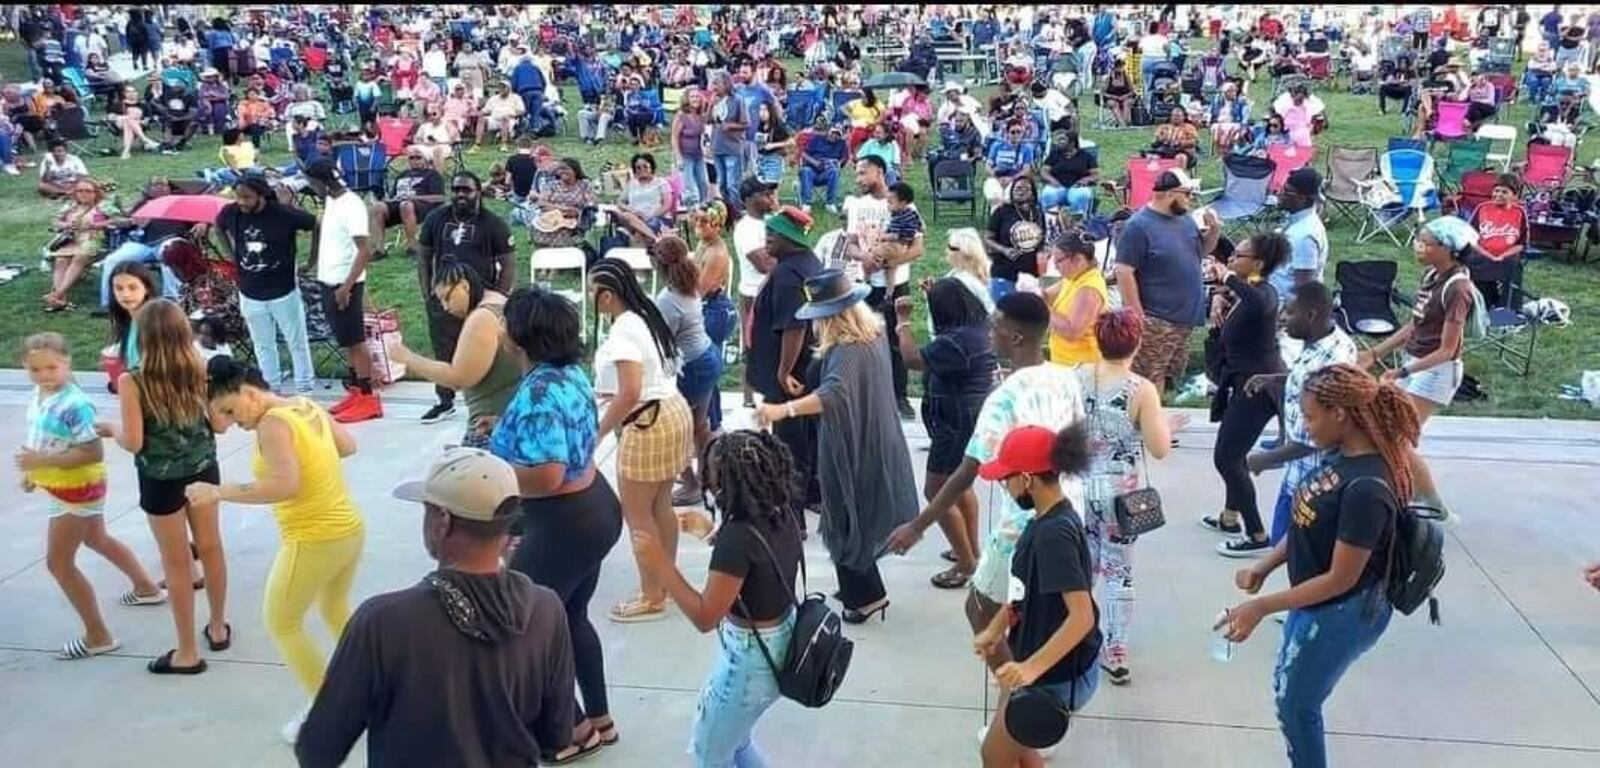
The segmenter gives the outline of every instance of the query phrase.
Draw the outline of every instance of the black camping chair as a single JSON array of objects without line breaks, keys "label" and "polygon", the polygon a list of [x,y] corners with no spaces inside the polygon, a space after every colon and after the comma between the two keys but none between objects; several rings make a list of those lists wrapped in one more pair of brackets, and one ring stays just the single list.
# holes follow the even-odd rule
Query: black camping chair
[{"label": "black camping chair", "polygon": [[1525,290],[1523,282],[1524,260],[1519,257],[1497,262],[1484,259],[1476,259],[1471,262],[1473,280],[1498,283],[1499,301],[1484,306],[1488,311],[1488,332],[1484,338],[1468,343],[1466,351],[1491,350],[1500,361],[1520,376],[1529,376],[1537,343],[1540,321],[1523,312],[1522,307],[1537,298]]},{"label": "black camping chair", "polygon": [[930,183],[933,194],[933,218],[938,219],[938,202],[956,203],[965,202],[969,205],[969,216],[977,218],[977,186],[975,165],[972,161],[957,159],[943,159],[935,162],[930,175]]},{"label": "black camping chair", "polygon": [[1399,265],[1392,260],[1340,261],[1335,267],[1335,320],[1341,328],[1369,348],[1372,341],[1384,339],[1397,331],[1401,324],[1396,312],[1396,306],[1406,306],[1408,299],[1395,288]]}]

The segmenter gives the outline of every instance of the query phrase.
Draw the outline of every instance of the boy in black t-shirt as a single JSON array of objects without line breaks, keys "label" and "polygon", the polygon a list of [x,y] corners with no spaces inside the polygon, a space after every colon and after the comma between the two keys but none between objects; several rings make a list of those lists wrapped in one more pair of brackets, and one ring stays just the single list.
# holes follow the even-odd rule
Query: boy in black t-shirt
[{"label": "boy in black t-shirt", "polygon": [[[1079,711],[1092,697],[1099,684],[1098,660],[1102,637],[1098,624],[1098,609],[1092,598],[1093,570],[1081,519],[1060,487],[1060,475],[1085,473],[1091,460],[1085,428],[1079,423],[1057,433],[1041,426],[1025,426],[1012,431],[1003,439],[996,458],[979,468],[982,479],[1001,483],[1022,509],[1035,511],[1019,538],[1011,561],[1011,600],[973,641],[979,654],[986,656],[1001,640],[1007,640],[1014,661],[1002,665],[995,673],[1001,685],[1015,696],[1020,688],[1050,697],[1056,710]],[[981,749],[984,765],[1013,765],[1039,757],[1025,744],[1042,741],[1038,728],[1048,729],[1032,707],[1014,714],[1009,711],[1015,698],[1004,696]]]}]

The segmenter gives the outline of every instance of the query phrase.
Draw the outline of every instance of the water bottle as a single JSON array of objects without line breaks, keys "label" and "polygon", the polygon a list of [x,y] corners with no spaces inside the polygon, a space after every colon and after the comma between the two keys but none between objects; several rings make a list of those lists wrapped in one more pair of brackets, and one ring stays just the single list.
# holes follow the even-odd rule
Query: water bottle
[{"label": "water bottle", "polygon": [[1234,656],[1233,643],[1227,637],[1228,626],[1227,621],[1229,612],[1225,609],[1214,619],[1214,624],[1222,624],[1219,628],[1215,630],[1211,645],[1211,655],[1214,660],[1225,663],[1231,661]]}]

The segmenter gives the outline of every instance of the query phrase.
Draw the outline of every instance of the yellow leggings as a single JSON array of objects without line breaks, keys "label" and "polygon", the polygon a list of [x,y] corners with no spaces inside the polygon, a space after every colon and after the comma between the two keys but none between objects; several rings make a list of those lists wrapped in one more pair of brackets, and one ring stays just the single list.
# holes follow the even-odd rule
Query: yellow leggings
[{"label": "yellow leggings", "polygon": [[364,543],[364,531],[354,535],[330,541],[304,542],[284,541],[280,546],[267,579],[263,603],[264,622],[283,659],[308,694],[315,696],[324,677],[326,658],[306,632],[303,619],[315,601],[336,643],[351,614],[349,595]]}]

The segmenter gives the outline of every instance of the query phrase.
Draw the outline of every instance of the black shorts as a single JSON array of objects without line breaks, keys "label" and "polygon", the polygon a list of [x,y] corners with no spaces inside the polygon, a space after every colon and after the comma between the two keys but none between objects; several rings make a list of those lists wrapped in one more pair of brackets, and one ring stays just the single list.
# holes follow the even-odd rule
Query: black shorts
[{"label": "black shorts", "polygon": [[[402,201],[386,201],[385,226],[395,226],[402,223],[400,207]],[[419,225],[438,204],[437,203],[415,202],[415,219]]]},{"label": "black shorts", "polygon": [[965,458],[965,451],[974,431],[983,400],[948,396],[925,396],[921,405],[921,416],[930,439],[930,446],[925,468],[928,473],[952,475]]},{"label": "black shorts", "polygon": [[363,322],[364,290],[364,282],[357,282],[352,288],[349,300],[343,309],[338,308],[336,296],[337,285],[322,284],[322,296],[324,312],[336,343],[341,347],[348,348],[365,341],[365,334]]},{"label": "black shorts", "polygon": [[150,478],[140,474],[138,478],[140,497],[140,506],[148,515],[161,516],[171,515],[184,509],[187,504],[185,490],[188,485],[197,482],[220,483],[220,473],[217,463],[212,463],[194,475],[177,479],[162,479]]}]

